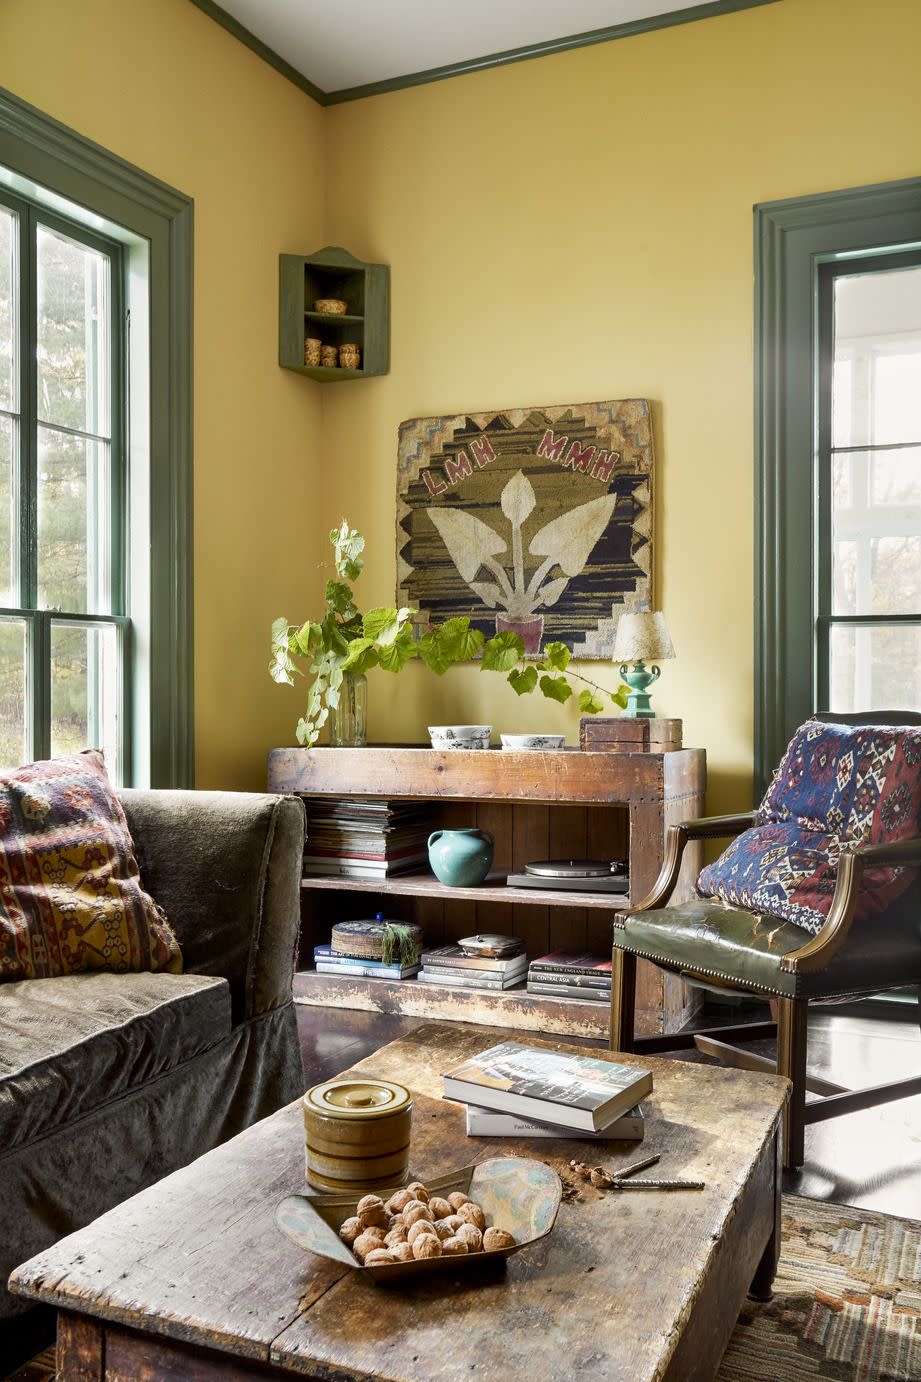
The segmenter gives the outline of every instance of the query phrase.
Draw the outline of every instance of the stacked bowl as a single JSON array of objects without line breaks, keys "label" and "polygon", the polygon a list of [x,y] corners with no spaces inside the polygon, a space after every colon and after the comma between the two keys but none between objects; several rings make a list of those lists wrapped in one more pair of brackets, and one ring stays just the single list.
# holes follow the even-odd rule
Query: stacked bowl
[{"label": "stacked bowl", "polygon": [[468,750],[489,749],[492,725],[447,725],[445,726],[428,726],[432,748],[443,750],[463,749]]}]

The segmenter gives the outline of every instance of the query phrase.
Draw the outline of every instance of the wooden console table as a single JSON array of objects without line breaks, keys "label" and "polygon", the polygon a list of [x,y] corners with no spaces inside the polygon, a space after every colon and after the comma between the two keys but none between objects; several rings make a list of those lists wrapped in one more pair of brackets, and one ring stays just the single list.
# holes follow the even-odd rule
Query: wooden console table
[{"label": "wooden console table", "polygon": [[[660,871],[667,825],[703,814],[706,769],[703,749],[683,749],[665,753],[438,751],[429,748],[373,746],[365,748],[274,749],[269,755],[269,790],[310,796],[354,796],[424,800],[431,804],[431,829],[476,825],[493,833],[496,843],[493,875],[477,888],[446,888],[428,872],[385,880],[308,877],[302,883],[302,951],[294,995],[302,1002],[442,1018],[584,1037],[604,1037],[608,1030],[608,1004],[533,996],[520,989],[497,993],[426,986],[411,980],[352,979],[316,973],[311,966],[313,945],[328,943],[332,923],[385,909],[389,918],[417,921],[424,929],[426,947],[446,944],[478,930],[510,931],[522,938],[531,957],[556,949],[609,951],[612,910],[628,906],[646,894]],[[504,877],[530,860],[555,857],[629,858],[629,896],[508,888]],[[682,980],[640,961],[636,1031],[650,1036],[679,1030],[698,1005],[694,990]],[[689,896],[701,861],[693,847],[688,847],[681,886]]]}]

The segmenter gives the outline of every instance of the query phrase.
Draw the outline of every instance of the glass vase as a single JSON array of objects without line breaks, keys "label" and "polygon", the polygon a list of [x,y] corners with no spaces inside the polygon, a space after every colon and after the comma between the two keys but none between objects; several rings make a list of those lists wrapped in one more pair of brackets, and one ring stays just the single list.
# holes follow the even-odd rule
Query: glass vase
[{"label": "glass vase", "polygon": [[329,741],[332,746],[347,747],[359,747],[367,745],[367,680],[364,674],[355,675],[345,674],[339,690],[339,705],[329,711]]}]

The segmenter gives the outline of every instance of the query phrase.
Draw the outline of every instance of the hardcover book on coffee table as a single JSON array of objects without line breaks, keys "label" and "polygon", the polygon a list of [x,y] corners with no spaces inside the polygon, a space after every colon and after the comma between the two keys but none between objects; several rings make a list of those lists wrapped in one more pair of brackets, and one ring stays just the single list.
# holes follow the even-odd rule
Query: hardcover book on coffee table
[{"label": "hardcover book on coffee table", "polygon": [[577,1130],[600,1131],[618,1116],[652,1091],[652,1073],[649,1069],[598,1060],[571,1052],[527,1046],[516,1042],[502,1042],[444,1074],[444,1096],[455,1100]]},{"label": "hardcover book on coffee table", "polygon": [[[572,1129],[467,1104],[466,1110],[466,1130],[468,1136],[483,1137],[555,1138],[560,1139],[572,1138],[574,1133]],[[637,1105],[618,1116],[604,1128],[596,1132],[580,1130],[577,1136],[589,1140],[642,1140],[645,1126],[642,1105]]]}]

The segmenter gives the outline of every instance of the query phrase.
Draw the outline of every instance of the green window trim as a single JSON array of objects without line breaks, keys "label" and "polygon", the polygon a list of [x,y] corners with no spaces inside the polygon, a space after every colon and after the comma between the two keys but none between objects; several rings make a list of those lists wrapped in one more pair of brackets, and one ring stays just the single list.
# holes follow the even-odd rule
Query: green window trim
[{"label": "green window trim", "polygon": [[181,787],[194,785],[192,387],[192,350],[193,204],[191,199],[88,140],[0,88],[0,167],[50,193],[49,208],[57,197],[127,231],[135,245],[143,245],[151,289],[144,309],[149,316],[149,433],[144,439],[149,455],[149,493],[146,497],[150,534],[150,567],[144,573],[149,589],[149,724],[149,760],[141,776],[156,787]]},{"label": "green window trim", "polygon": [[858,256],[913,249],[921,245],[921,178],[756,205],[755,209],[755,792],[764,789],[796,725],[816,709],[821,688],[815,653],[817,622],[821,614],[813,553],[820,512],[817,500],[818,448],[815,401],[819,390],[819,274],[823,265]]}]

